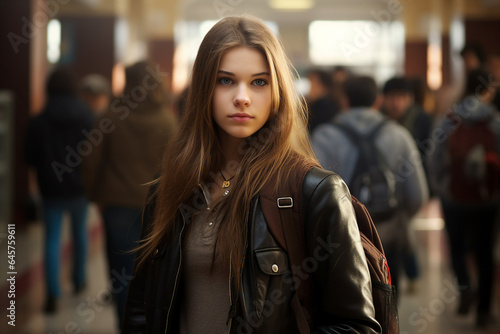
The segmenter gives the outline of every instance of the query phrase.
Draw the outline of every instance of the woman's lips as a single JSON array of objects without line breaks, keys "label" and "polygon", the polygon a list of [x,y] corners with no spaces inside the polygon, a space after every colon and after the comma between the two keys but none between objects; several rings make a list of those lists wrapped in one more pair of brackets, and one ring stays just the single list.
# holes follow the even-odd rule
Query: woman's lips
[{"label": "woman's lips", "polygon": [[248,114],[244,113],[235,113],[237,114],[233,114],[230,116],[229,117],[233,120],[237,122],[244,122],[248,121],[253,118],[253,117]]}]

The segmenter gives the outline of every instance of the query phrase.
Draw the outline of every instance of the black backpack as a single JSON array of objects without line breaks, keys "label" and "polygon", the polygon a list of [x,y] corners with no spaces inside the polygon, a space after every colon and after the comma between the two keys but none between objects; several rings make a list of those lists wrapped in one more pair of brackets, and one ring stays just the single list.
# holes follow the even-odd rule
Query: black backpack
[{"label": "black backpack", "polygon": [[[298,327],[301,334],[310,333],[310,327],[313,315],[314,303],[314,291],[310,276],[306,278],[296,275],[294,268],[300,268],[306,256],[306,249],[303,236],[304,228],[300,213],[299,196],[306,173],[314,167],[305,165],[292,171],[289,179],[294,181],[281,183],[276,198],[273,185],[269,183],[265,185],[261,192],[261,204],[264,215],[268,221],[270,230],[279,243],[287,252],[294,277],[300,278],[302,283],[298,286],[291,305],[296,317]],[[372,282],[372,296],[375,309],[375,317],[382,328],[382,333],[394,334],[399,333],[399,321],[395,288],[391,283],[390,273],[383,247],[374,224],[364,205],[353,196],[352,202],[358,225],[361,240]]]},{"label": "black backpack", "polygon": [[375,140],[378,134],[388,122],[386,119],[381,122],[370,132],[366,134],[361,134],[351,127],[338,123],[334,123],[334,126],[344,133],[349,139],[358,149],[359,154],[351,180],[348,185],[350,192],[364,204],[368,210],[373,220],[377,222],[388,220],[395,214],[398,204],[398,200],[396,194],[396,176],[389,167],[384,157],[375,145]]}]

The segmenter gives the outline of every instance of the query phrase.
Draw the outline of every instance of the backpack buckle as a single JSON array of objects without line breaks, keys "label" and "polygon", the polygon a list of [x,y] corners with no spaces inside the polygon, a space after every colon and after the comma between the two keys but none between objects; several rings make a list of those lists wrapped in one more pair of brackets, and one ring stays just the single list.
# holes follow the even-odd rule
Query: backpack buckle
[{"label": "backpack buckle", "polygon": [[278,208],[289,208],[293,207],[293,201],[292,197],[282,197],[277,199],[277,204]]}]

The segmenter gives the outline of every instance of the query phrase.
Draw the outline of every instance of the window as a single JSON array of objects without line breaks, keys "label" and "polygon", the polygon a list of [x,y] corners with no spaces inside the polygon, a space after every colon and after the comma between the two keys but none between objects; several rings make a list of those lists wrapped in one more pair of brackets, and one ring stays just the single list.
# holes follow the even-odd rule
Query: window
[{"label": "window", "polygon": [[388,23],[373,21],[313,21],[309,27],[309,56],[312,63],[317,66],[328,66],[341,65],[351,67],[361,74],[372,75],[378,82],[382,82],[402,71],[404,58],[404,27],[401,22],[395,21]]}]

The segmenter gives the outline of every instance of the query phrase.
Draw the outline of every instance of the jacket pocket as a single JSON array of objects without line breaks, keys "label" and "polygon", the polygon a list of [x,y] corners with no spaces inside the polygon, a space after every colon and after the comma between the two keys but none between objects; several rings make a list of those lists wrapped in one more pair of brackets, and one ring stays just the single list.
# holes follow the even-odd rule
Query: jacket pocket
[{"label": "jacket pocket", "polygon": [[255,250],[255,253],[260,270],[265,274],[273,276],[278,275],[283,275],[288,269],[288,262],[287,255],[285,251],[279,248],[267,248],[263,249],[259,249]]},{"label": "jacket pocket", "polygon": [[255,249],[255,254],[258,266],[255,270],[256,290],[256,296],[254,303],[257,317],[260,318],[262,314],[266,300],[272,299],[273,290],[278,288],[281,292],[283,282],[282,281],[282,277],[289,269],[288,260],[286,252],[280,248],[276,248]]}]

